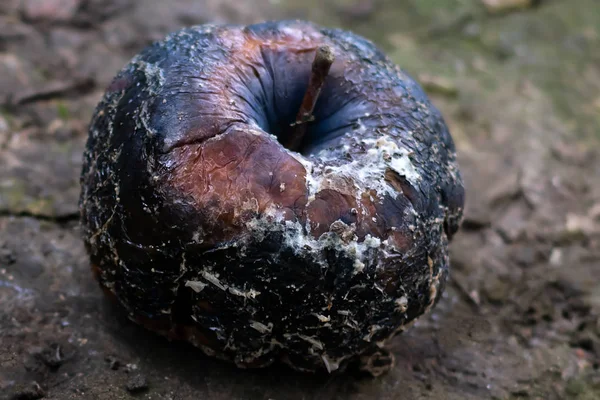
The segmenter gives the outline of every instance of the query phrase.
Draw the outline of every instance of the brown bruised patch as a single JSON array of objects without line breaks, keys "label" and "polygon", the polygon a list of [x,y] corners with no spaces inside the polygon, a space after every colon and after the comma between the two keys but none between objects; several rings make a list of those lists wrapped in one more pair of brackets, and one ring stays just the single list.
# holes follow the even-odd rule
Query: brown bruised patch
[{"label": "brown bruised patch", "polygon": [[404,231],[395,230],[390,233],[388,237],[388,241],[397,251],[401,253],[405,253],[409,251],[413,248],[414,244],[414,240],[411,234]]},{"label": "brown bruised patch", "polygon": [[[316,238],[331,229],[331,225],[338,220],[348,225],[353,224],[359,241],[370,235],[383,239],[392,234],[391,242],[403,249],[409,241],[389,229],[402,223],[403,215],[397,211],[382,213],[381,200],[375,191],[362,192],[357,202],[357,189],[352,181],[346,182],[340,177],[332,177],[329,182],[322,182],[322,188],[307,207],[306,171],[303,166],[269,135],[255,135],[249,126],[240,120],[240,111],[231,99],[236,99],[235,88],[243,84],[248,74],[257,73],[256,68],[264,65],[263,54],[265,50],[274,52],[283,51],[288,54],[290,63],[310,65],[311,53],[326,40],[321,33],[305,25],[296,27],[292,24],[288,30],[269,35],[240,29],[225,30],[221,37],[222,47],[229,49],[227,62],[206,82],[211,87],[201,105],[209,108],[206,116],[191,128],[184,141],[189,145],[173,148],[171,157],[178,163],[170,179],[174,186],[193,198],[202,217],[204,231],[211,233],[205,244],[234,239],[245,231],[245,222],[263,213],[272,206],[283,214],[285,220],[299,220],[303,225],[307,217],[311,224],[311,235]],[[331,77],[343,77],[347,63],[342,56],[336,60],[330,73]],[[400,193],[405,192],[402,180],[386,175],[386,179]],[[236,121],[240,129],[232,128],[224,122]],[[222,134],[228,127],[230,132]]]},{"label": "brown bruised patch", "polygon": [[372,236],[378,237],[383,239],[385,236],[385,225],[378,214],[376,205],[380,200],[375,190],[369,190],[362,193],[361,198],[361,202],[363,209],[363,214],[361,214],[361,219],[357,231],[357,235],[362,238],[369,234]]},{"label": "brown bruised patch", "polygon": [[391,216],[389,212],[382,212],[382,201],[374,190],[365,191],[361,195],[359,204],[356,200],[356,190],[352,181],[343,187],[338,184],[327,184],[328,188],[322,190],[315,194],[315,198],[308,206],[307,214],[311,225],[311,234],[316,238],[331,230],[331,226],[338,220],[347,225],[354,224],[356,237],[361,241],[368,235],[383,239],[389,238],[391,244],[401,251],[407,251],[413,243],[411,236],[404,225],[405,217],[401,209],[397,209]]},{"label": "brown bruised patch", "polygon": [[[210,86],[201,105],[209,108],[202,119],[194,122],[183,139],[173,144],[170,155],[177,165],[170,178],[171,184],[193,198],[205,224],[204,229],[212,234],[208,242],[228,240],[242,233],[245,227],[244,222],[263,213],[271,206],[283,213],[284,219],[305,222],[307,210],[306,172],[303,166],[270,136],[253,134],[240,119],[241,113],[235,102],[229,101],[236,98],[235,88],[244,84],[245,74],[252,74],[252,66],[261,66],[263,62],[263,50],[284,51],[294,59],[289,62],[310,64],[311,52],[323,44],[324,36],[316,30],[303,24],[296,27],[292,23],[288,29],[269,36],[243,29],[232,29],[221,32],[222,47],[229,49],[227,62],[220,66],[219,71],[206,78],[205,84]],[[232,121],[238,121],[241,130],[230,129],[228,134],[222,134]],[[334,65],[340,75],[343,71],[343,65]],[[341,210],[345,206],[340,204],[336,207]],[[322,227],[328,230],[329,224]]]},{"label": "brown bruised patch", "polygon": [[234,55],[238,55],[241,57],[255,57],[260,54],[261,49],[265,48],[278,49],[286,49],[286,51],[298,52],[313,51],[319,46],[324,38],[320,32],[309,25],[305,24],[290,24],[286,30],[268,31],[269,36],[261,35],[258,33],[247,29],[239,30],[228,30],[224,32],[223,40],[226,45],[236,48]]},{"label": "brown bruised patch", "polygon": [[[409,251],[414,244],[413,233],[408,227],[410,219],[405,215],[403,206],[399,205],[399,200],[386,196],[382,201],[374,190],[370,190],[363,193],[361,197],[362,212],[359,215],[356,232],[359,239],[363,238],[368,234],[383,239],[387,239],[390,245],[399,252],[403,253]],[[398,195],[403,196],[400,190]]]},{"label": "brown bruised patch", "polygon": [[[356,200],[356,190],[351,181],[345,188],[333,185],[337,189],[327,188],[316,193],[315,198],[310,204],[308,208],[307,213],[311,226],[311,233],[316,238],[329,231],[332,224],[337,221],[340,221],[347,225],[355,223],[357,236],[360,241],[368,234],[380,237],[383,232],[377,225],[377,219],[373,221],[376,211],[371,198],[367,192],[363,193],[360,205]],[[345,190],[350,187],[354,190]]]},{"label": "brown bruised patch", "polygon": [[228,240],[242,232],[248,220],[263,213],[272,207],[282,212],[286,219],[303,221],[307,198],[305,168],[293,157],[272,137],[247,130],[233,130],[228,133],[198,145],[175,149],[172,156],[177,162],[177,166],[170,176],[171,184],[194,199],[197,209],[203,213],[204,230],[211,233],[211,240]]},{"label": "brown bruised patch", "polygon": [[350,195],[341,193],[337,191],[329,189],[324,189],[317,193],[314,200],[310,204],[307,211],[308,217],[310,221],[312,235],[317,238],[324,233],[329,231],[331,225],[336,221],[340,220],[348,225],[357,222],[357,215],[350,210],[357,208],[355,199]]},{"label": "brown bruised patch", "polygon": [[[289,29],[272,32],[258,33],[243,29],[224,30],[220,38],[223,48],[229,49],[227,62],[220,66],[219,72],[207,77],[204,84],[209,86],[201,105],[209,108],[203,118],[194,122],[186,135],[172,146],[170,156],[178,164],[170,178],[172,185],[193,198],[205,224],[204,230],[212,235],[206,243],[232,239],[244,231],[244,222],[263,213],[271,206],[282,212],[285,220],[298,220],[303,224],[309,214],[315,238],[329,230],[330,224],[339,219],[350,224],[358,218],[351,211],[359,208],[353,196],[354,190],[321,190],[307,210],[306,172],[303,166],[272,138],[266,135],[256,135],[249,131],[236,104],[236,87],[245,84],[244,79],[264,63],[263,54],[265,50],[275,52],[284,51],[290,58],[289,63],[310,65],[312,53],[327,40],[318,30],[303,24],[297,26],[290,24]],[[330,75],[342,77],[345,69],[344,59],[334,63]],[[362,237],[371,232],[371,223],[367,221]],[[242,129],[236,130],[227,125],[232,121],[236,121]],[[216,137],[228,128],[229,133]]]}]

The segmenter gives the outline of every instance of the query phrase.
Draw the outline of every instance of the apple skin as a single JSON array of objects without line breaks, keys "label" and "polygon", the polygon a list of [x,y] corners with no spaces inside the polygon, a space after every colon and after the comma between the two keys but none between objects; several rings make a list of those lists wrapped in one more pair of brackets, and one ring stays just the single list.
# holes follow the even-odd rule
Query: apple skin
[{"label": "apple skin", "polygon": [[[280,359],[300,371],[333,371],[366,354],[373,354],[389,339],[434,306],[442,294],[449,269],[448,242],[458,229],[464,202],[464,190],[456,159],[454,144],[440,113],[433,107],[419,85],[366,39],[346,31],[326,29],[304,21],[278,21],[247,26],[209,25],[186,28],[144,49],[116,76],[97,108],[90,127],[81,180],[81,215],[85,243],[99,284],[127,310],[131,319],[170,338],[186,340],[212,355],[235,362],[239,367],[261,367]],[[299,152],[284,148],[307,85],[316,47],[329,44],[336,56]]]}]

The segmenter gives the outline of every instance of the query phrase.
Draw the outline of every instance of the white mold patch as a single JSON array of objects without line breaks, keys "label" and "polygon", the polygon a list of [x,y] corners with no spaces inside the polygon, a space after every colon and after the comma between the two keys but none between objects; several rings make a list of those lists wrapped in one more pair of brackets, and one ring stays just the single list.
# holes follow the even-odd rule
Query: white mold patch
[{"label": "white mold patch", "polygon": [[401,176],[403,176],[410,182],[414,185],[416,185],[420,179],[420,175],[412,163],[407,153],[405,154],[397,155],[393,157],[390,163],[391,168]]},{"label": "white mold patch", "polygon": [[324,350],[324,346],[322,342],[311,336],[304,335],[300,334],[296,334],[297,337],[311,344],[313,348],[320,350]]},{"label": "white mold patch", "polygon": [[[218,276],[205,270],[201,272],[201,276],[207,281],[215,286],[221,290],[226,291],[236,296],[239,296],[248,299],[254,299],[261,294],[261,292],[253,289],[245,290],[241,290],[233,286],[226,284],[219,280]],[[209,284],[200,281],[192,280],[188,280],[184,286],[189,287],[193,290],[198,293],[205,289]]]},{"label": "white mold patch", "polygon": [[266,325],[260,322],[256,321],[250,321],[250,327],[256,330],[261,333],[266,334],[264,333],[269,333],[272,331],[273,325],[271,322]]},{"label": "white mold patch", "polygon": [[[331,189],[341,192],[346,192],[351,188],[359,202],[363,193],[369,190],[374,190],[381,197],[388,195],[394,198],[398,195],[397,190],[385,180],[385,172],[390,169],[407,179],[413,186],[418,187],[422,178],[410,157],[411,152],[406,149],[399,147],[391,137],[384,135],[377,139],[359,139],[361,144],[368,149],[363,155],[358,156],[351,162],[335,166],[324,165],[316,168],[315,164],[298,155],[294,156],[305,166],[307,179],[307,187],[310,195],[309,202],[314,199],[314,195],[323,189]],[[323,150],[316,156],[327,163],[333,161],[326,158],[327,150]]]},{"label": "white mold patch", "polygon": [[349,356],[347,356],[336,358],[331,357],[325,353],[321,355],[321,358],[326,369],[327,369],[328,373],[331,373],[339,368],[341,364],[345,359],[349,358]]},{"label": "white mold patch", "polygon": [[[154,64],[153,64],[137,58],[133,60],[133,64],[136,65],[137,69],[144,73],[148,82],[152,82],[158,86],[155,87],[160,87],[164,86],[165,82],[165,78],[163,69]],[[152,84],[145,87],[152,88]]]},{"label": "white mold patch", "polygon": [[371,342],[372,338],[375,334],[377,332],[382,329],[383,329],[383,327],[379,325],[373,325],[369,327],[369,333],[365,334],[362,339],[367,342]]},{"label": "white mold patch", "polygon": [[200,293],[208,284],[204,283],[200,281],[196,281],[188,280],[185,284],[185,286],[190,288],[196,292],[196,293]]},{"label": "white mold patch", "polygon": [[408,298],[407,300],[406,296],[401,296],[401,297],[395,300],[396,307],[396,311],[400,313],[403,313],[407,311],[408,305]]},{"label": "white mold patch", "polygon": [[325,323],[329,322],[331,319],[330,317],[322,315],[323,314],[314,314],[320,322]]},{"label": "white mold patch", "polygon": [[201,273],[202,277],[220,289],[224,291],[227,290],[227,286],[222,284],[219,280],[217,276],[209,272],[204,270],[205,271],[201,271]]},{"label": "white mold patch", "polygon": [[353,274],[355,275],[363,271],[365,267],[365,264],[361,261],[357,259],[354,262],[354,269]]},{"label": "white mold patch", "polygon": [[251,289],[247,291],[243,291],[235,288],[233,286],[229,286],[228,289],[231,294],[249,299],[253,299],[257,297],[261,292]]},{"label": "white mold patch", "polygon": [[316,193],[318,192],[320,185],[318,174],[316,174],[317,170],[315,163],[314,163],[307,159],[303,156],[295,152],[291,151],[287,151],[289,155],[290,155],[303,165],[305,171],[305,175],[306,185],[308,193],[308,204],[313,201],[314,201]]}]

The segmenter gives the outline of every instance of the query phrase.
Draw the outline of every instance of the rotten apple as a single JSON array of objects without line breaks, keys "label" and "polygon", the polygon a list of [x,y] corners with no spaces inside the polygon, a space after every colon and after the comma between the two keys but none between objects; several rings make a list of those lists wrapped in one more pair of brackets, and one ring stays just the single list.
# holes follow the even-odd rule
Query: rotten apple
[{"label": "rotten apple", "polygon": [[376,375],[389,367],[390,355],[385,353],[384,342],[434,306],[443,291],[449,268],[448,242],[459,227],[465,195],[456,160],[454,144],[442,117],[418,84],[366,39],[346,31],[324,28],[304,21],[279,21],[246,26],[210,25],[185,28],[146,48],[121,71],[108,88],[92,119],[84,160],[80,206],[84,236],[94,272],[102,287],[125,308],[133,320],[170,338],[187,340],[210,355],[230,360],[242,367],[260,367],[280,359],[299,371],[336,370],[354,360],[362,360],[366,369]]}]

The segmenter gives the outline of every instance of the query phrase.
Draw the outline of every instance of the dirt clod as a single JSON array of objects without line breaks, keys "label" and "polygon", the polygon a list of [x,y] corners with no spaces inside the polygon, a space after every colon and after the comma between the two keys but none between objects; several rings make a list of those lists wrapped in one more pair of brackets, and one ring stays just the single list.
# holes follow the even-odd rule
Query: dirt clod
[{"label": "dirt clod", "polygon": [[82,0],[26,0],[22,2],[22,9],[23,17],[28,20],[35,21],[58,22],[62,22],[70,20],[74,15]]},{"label": "dirt clod", "polygon": [[121,367],[121,363],[119,359],[113,356],[107,356],[105,359],[105,360],[108,364],[111,370],[117,370]]},{"label": "dirt clod", "polygon": [[499,13],[516,10],[528,8],[534,6],[534,0],[482,0],[482,1],[489,13]]},{"label": "dirt clod", "polygon": [[147,379],[144,375],[140,374],[136,374],[130,378],[126,383],[125,388],[131,393],[139,393],[148,390],[149,387]]},{"label": "dirt clod", "polygon": [[44,398],[46,395],[46,393],[42,387],[36,382],[32,382],[25,385],[20,385],[14,388],[9,398],[11,400],[35,400]]},{"label": "dirt clod", "polygon": [[42,362],[48,367],[53,370],[57,369],[66,361],[65,356],[62,349],[60,345],[56,343],[53,343],[48,346],[34,353],[34,356]]}]

